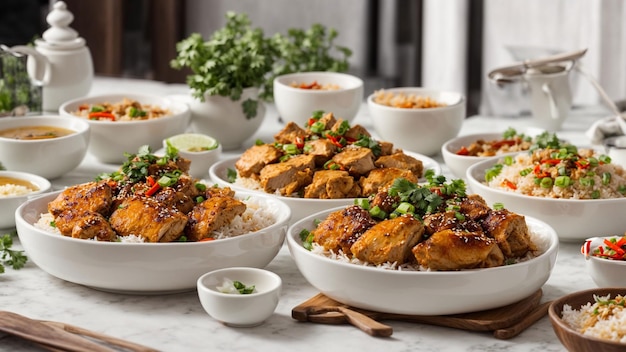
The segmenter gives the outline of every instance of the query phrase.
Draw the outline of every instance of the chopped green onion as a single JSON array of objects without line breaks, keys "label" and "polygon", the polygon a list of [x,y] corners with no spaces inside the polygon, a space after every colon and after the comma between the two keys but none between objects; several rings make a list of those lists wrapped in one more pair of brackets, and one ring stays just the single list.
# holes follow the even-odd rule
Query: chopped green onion
[{"label": "chopped green onion", "polygon": [[520,176],[526,176],[532,172],[532,168],[527,168],[525,169],[524,169],[519,172]]},{"label": "chopped green onion", "polygon": [[489,182],[494,178],[496,177],[501,173],[503,166],[502,164],[496,164],[486,170],[485,177],[485,181]]},{"label": "chopped green onion", "polygon": [[571,178],[568,176],[559,176],[555,178],[554,183],[557,187],[563,188],[568,187],[571,183]]},{"label": "chopped green onion", "polygon": [[399,206],[394,210],[402,214],[412,213],[415,211],[415,207],[410,203],[406,202],[403,202],[399,204]]},{"label": "chopped green onion", "polygon": [[504,204],[499,202],[497,202],[493,204],[493,209],[496,210],[500,210],[504,209]]},{"label": "chopped green onion", "polygon": [[543,188],[551,188],[553,185],[553,179],[549,177],[545,177],[541,179],[540,186]]},{"label": "chopped green onion", "polygon": [[95,105],[91,107],[90,112],[104,112],[105,110],[103,106],[97,105]]},{"label": "chopped green onion", "polygon": [[373,206],[369,211],[369,212],[371,216],[376,218],[383,219],[385,218],[387,214],[378,206]]},{"label": "chopped green onion", "polygon": [[599,161],[605,164],[610,164],[612,160],[608,155],[603,154],[598,157]]},{"label": "chopped green onion", "polygon": [[592,199],[596,199],[600,198],[600,191],[598,190],[594,190],[593,192],[592,190],[591,197]]},{"label": "chopped green onion", "polygon": [[317,133],[319,134],[323,132],[325,127],[324,123],[319,121],[314,122],[309,128],[312,132]]},{"label": "chopped green onion", "polygon": [[514,160],[512,156],[505,156],[504,159],[504,164],[506,164],[508,166],[512,165],[514,162]]},{"label": "chopped green onion", "polygon": [[610,183],[612,174],[608,172],[604,172],[602,175],[602,184],[604,185],[608,185]]},{"label": "chopped green onion", "polygon": [[198,182],[196,183],[195,184],[195,188],[198,190],[202,192],[206,191],[207,187],[205,184]]},{"label": "chopped green onion", "polygon": [[360,207],[365,210],[369,210],[370,208],[370,204],[368,199],[366,198],[357,198],[354,200],[354,204]]}]

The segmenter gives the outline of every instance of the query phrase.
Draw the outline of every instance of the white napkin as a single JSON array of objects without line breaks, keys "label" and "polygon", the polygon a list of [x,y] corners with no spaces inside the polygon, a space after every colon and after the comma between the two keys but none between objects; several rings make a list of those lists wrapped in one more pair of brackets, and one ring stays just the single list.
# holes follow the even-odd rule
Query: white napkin
[{"label": "white napkin", "polygon": [[616,136],[624,135],[626,134],[623,127],[626,124],[621,116],[609,116],[593,123],[591,127],[586,131],[586,136],[590,139],[593,144],[602,144],[605,139],[609,137]]}]

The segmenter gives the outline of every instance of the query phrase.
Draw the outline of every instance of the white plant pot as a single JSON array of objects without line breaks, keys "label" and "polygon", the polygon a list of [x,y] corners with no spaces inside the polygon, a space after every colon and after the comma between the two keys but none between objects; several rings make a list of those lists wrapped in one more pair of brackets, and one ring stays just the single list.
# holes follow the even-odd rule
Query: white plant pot
[{"label": "white plant pot", "polygon": [[[205,95],[205,101],[203,102],[194,98],[189,104],[192,116],[191,123],[192,130],[196,132],[206,134],[214,137],[221,143],[223,150],[230,150],[237,149],[258,130],[265,117],[266,108],[263,102],[258,101],[259,88],[245,88],[239,101],[233,101],[228,97]],[[243,112],[242,102],[250,98],[258,100],[257,115],[248,119]]]}]

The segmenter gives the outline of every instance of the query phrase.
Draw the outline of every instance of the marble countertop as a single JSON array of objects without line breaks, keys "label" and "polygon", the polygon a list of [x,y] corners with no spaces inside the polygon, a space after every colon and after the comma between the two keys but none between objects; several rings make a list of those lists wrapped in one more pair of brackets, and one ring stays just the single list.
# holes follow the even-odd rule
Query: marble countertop
[{"label": "marble countertop", "polygon": [[[473,332],[413,323],[387,322],[394,330],[391,338],[374,338],[350,325],[327,325],[298,322],[291,318],[291,309],[318,293],[300,274],[285,245],[276,257],[266,268],[281,276],[284,285],[281,299],[274,315],[262,325],[252,328],[229,328],[214,320],[204,312],[195,292],[166,295],[126,295],[103,292],[60,280],[44,272],[31,262],[18,272],[9,268],[0,277],[0,308],[36,319],[53,320],[68,323],[142,344],[164,351],[204,351],[217,350],[242,351],[386,351],[564,351],[546,316],[518,336],[507,340],[496,339],[491,333]],[[579,253],[580,243],[561,243],[556,266],[544,287],[542,301],[551,300],[572,292],[596,287],[585,271],[583,258]],[[186,92],[185,86],[143,81],[97,78],[91,93],[135,91],[165,95]],[[559,136],[580,145],[589,144],[583,132],[596,120],[606,116],[602,109],[582,109],[571,114]],[[508,127],[521,128],[529,123],[527,118],[501,118],[476,116],[467,119],[460,134],[488,131],[502,131]],[[61,179],[52,181],[55,188],[91,180],[104,167],[89,155],[78,168]],[[242,147],[248,147],[257,137],[268,141],[281,125],[274,110],[269,108],[262,129]],[[0,351],[38,351],[38,347],[15,337],[0,333]],[[372,128],[365,105],[354,122]],[[241,151],[225,152],[224,157],[235,155]],[[434,159],[443,164],[441,156],[437,154]],[[442,164],[445,175],[449,170]]]}]

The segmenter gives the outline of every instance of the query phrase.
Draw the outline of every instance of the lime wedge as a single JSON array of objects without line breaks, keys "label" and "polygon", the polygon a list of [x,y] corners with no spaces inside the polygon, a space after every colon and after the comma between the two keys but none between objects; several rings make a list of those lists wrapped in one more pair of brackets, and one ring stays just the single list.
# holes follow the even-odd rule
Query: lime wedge
[{"label": "lime wedge", "polygon": [[179,150],[184,151],[193,152],[197,152],[210,150],[214,149],[218,147],[218,141],[215,139],[209,136],[201,134],[189,133],[184,133],[186,134],[181,134],[168,138],[167,142]]}]

